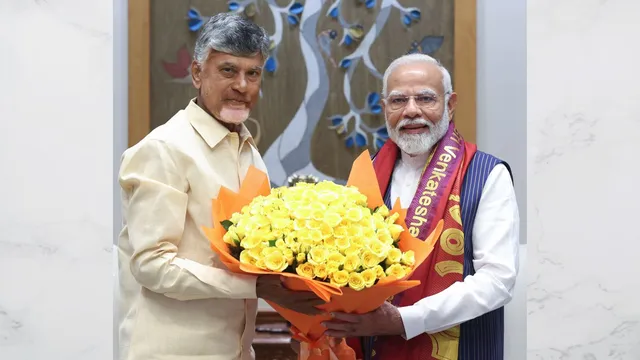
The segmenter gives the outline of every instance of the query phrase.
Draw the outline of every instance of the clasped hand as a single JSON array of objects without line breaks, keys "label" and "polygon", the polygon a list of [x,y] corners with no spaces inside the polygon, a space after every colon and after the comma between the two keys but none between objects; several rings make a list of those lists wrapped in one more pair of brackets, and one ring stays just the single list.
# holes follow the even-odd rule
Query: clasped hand
[{"label": "clasped hand", "polygon": [[323,313],[323,311],[315,307],[326,303],[314,293],[310,291],[296,291],[287,289],[284,285],[284,277],[280,277],[272,275],[263,275],[258,277],[256,284],[256,291],[257,297],[273,302],[284,308],[308,315],[317,315]]}]

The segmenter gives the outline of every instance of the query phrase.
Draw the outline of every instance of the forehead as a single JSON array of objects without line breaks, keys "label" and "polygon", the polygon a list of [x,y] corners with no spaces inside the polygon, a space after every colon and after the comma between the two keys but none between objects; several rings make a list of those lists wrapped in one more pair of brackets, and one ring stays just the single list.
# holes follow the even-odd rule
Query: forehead
[{"label": "forehead", "polygon": [[394,91],[399,91],[405,93],[417,92],[426,88],[434,90],[439,93],[443,93],[443,75],[441,70],[436,64],[423,62],[412,62],[414,63],[403,64],[396,67],[387,79],[387,88],[388,92]]},{"label": "forehead", "polygon": [[228,64],[236,66],[242,68],[249,68],[262,67],[264,61],[263,60],[262,55],[258,54],[248,57],[241,57],[226,53],[222,52],[215,51],[211,51],[206,63],[217,65],[224,64]]}]

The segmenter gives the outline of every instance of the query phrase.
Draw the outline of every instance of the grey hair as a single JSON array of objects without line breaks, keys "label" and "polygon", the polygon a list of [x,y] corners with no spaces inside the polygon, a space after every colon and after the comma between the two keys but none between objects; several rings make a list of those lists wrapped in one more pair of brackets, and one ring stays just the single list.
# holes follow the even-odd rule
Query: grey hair
[{"label": "grey hair", "polygon": [[237,14],[225,13],[219,13],[209,19],[202,28],[195,43],[194,56],[194,60],[201,65],[206,62],[211,50],[222,52],[241,57],[247,57],[259,54],[266,60],[268,56],[270,42],[268,34],[264,29],[253,22]]},{"label": "grey hair", "polygon": [[453,90],[452,86],[451,77],[447,69],[437,60],[429,55],[417,53],[410,54],[404,55],[394,60],[385,71],[383,78],[383,88],[382,93],[384,98],[388,96],[387,87],[388,78],[390,75],[398,66],[412,63],[421,62],[434,64],[438,66],[442,73],[443,77],[443,86],[446,99],[450,93],[451,94]]}]

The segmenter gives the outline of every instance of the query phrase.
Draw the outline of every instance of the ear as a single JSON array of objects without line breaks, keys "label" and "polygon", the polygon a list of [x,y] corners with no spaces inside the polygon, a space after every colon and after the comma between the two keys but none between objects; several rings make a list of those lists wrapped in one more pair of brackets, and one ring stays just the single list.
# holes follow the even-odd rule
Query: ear
[{"label": "ear", "polygon": [[455,115],[455,111],[457,104],[457,93],[454,92],[453,91],[449,97],[448,103],[449,119],[453,119],[454,113]]},{"label": "ear", "polygon": [[199,90],[201,86],[202,82],[201,78],[202,74],[201,67],[194,59],[191,64],[191,70],[192,82],[194,87]]}]

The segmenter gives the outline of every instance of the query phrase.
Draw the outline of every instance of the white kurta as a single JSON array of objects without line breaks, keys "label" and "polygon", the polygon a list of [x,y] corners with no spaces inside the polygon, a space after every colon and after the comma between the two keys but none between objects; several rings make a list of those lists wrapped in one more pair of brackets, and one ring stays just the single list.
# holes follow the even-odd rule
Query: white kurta
[{"label": "white kurta", "polygon": [[[473,227],[473,262],[476,273],[465,278],[463,282],[458,282],[441,292],[423,299],[411,306],[399,308],[408,340],[422,333],[434,333],[442,331],[482,315],[505,305],[511,300],[518,270],[519,230],[519,215],[513,186],[510,175],[506,167],[500,163],[491,171],[484,186]],[[396,163],[391,182],[391,196],[392,204],[398,197],[404,209],[409,207],[417,189],[421,174],[430,153],[412,158],[403,153],[400,160]]]}]

